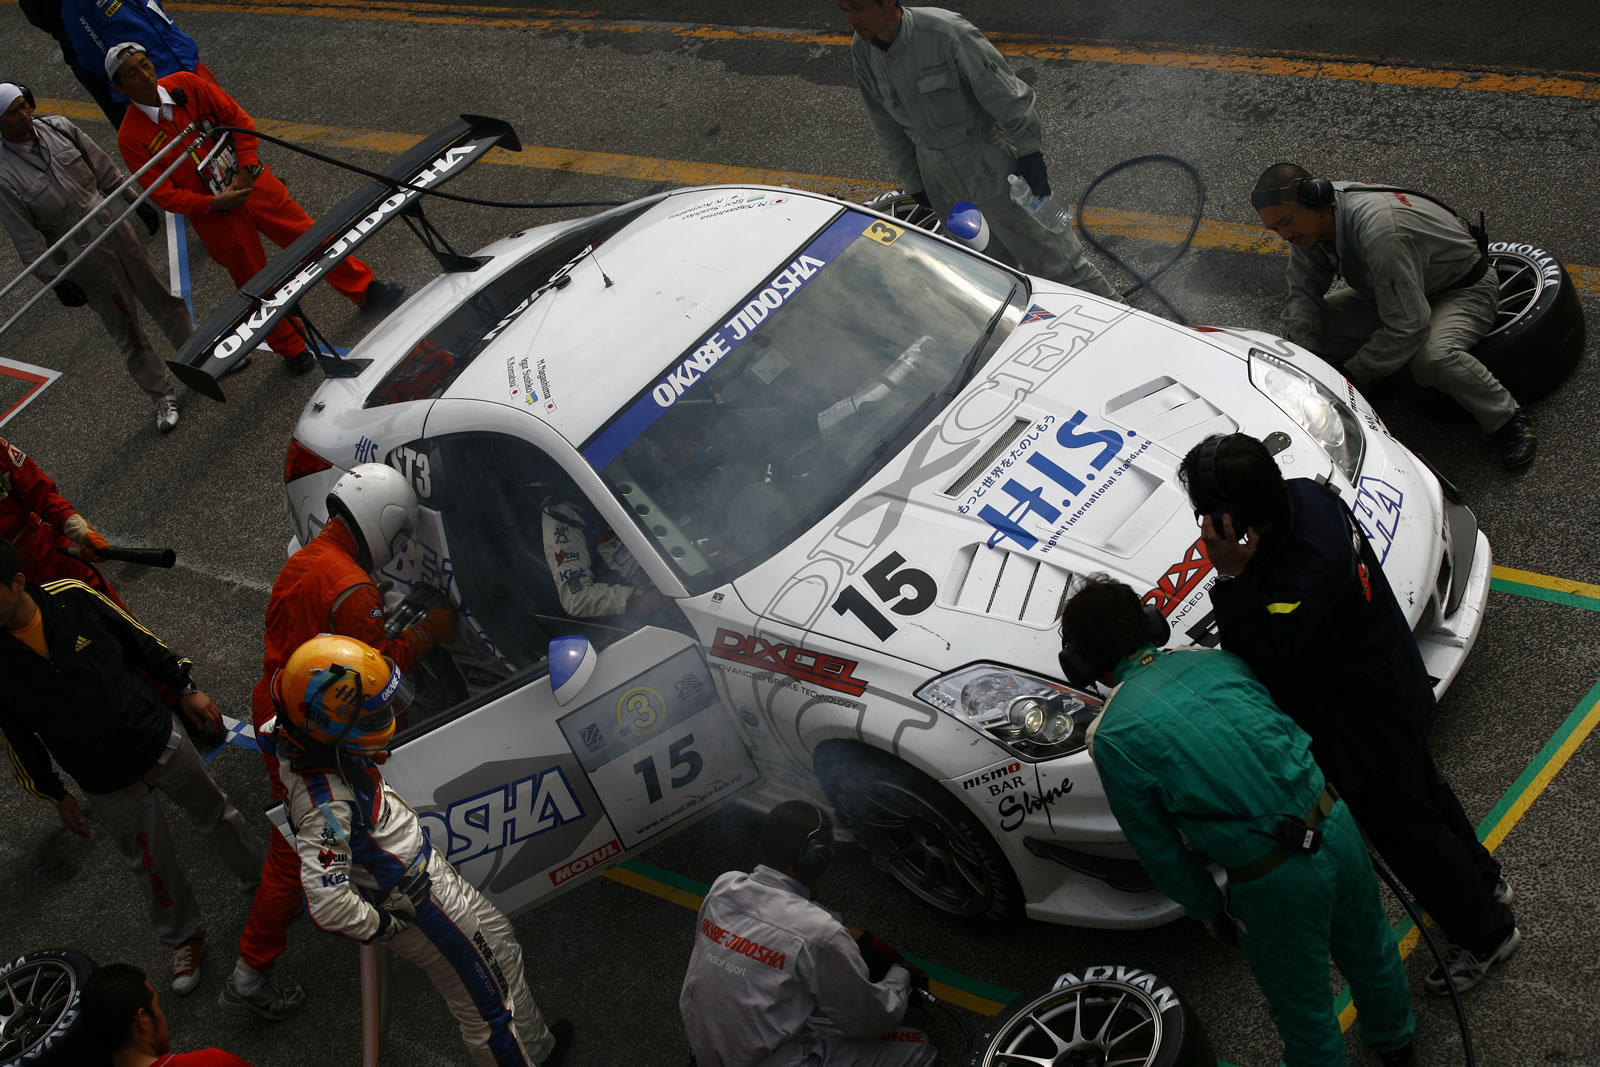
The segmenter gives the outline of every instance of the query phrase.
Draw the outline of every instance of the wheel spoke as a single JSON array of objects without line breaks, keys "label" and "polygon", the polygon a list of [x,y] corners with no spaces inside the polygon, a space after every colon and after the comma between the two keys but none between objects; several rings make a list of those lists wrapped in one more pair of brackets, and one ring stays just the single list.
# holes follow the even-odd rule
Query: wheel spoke
[{"label": "wheel spoke", "polygon": [[1127,993],[1121,993],[1095,1036],[1095,1040],[1103,1044],[1106,1042],[1106,1036],[1115,1018],[1127,999]]},{"label": "wheel spoke", "polygon": [[1055,1051],[1057,1055],[1070,1047],[1070,1042],[1064,1040],[1044,1021],[1035,1013],[1030,1013],[1028,1017],[1043,1034],[1049,1037],[1055,1046]]}]

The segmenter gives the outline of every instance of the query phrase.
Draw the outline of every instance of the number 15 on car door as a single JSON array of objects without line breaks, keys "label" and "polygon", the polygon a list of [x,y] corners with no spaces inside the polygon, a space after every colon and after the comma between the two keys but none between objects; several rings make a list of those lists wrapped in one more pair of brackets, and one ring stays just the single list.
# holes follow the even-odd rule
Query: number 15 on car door
[{"label": "number 15 on car door", "polygon": [[561,729],[600,798],[624,848],[631,848],[756,780],[757,772],[719,699],[698,651],[687,649],[559,719]]}]

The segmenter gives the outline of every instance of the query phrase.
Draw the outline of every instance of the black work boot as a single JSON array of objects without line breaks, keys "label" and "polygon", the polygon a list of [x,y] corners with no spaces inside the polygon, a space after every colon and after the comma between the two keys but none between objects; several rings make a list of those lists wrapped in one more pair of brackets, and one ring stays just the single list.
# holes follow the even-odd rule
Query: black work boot
[{"label": "black work boot", "polygon": [[1417,1067],[1418,1062],[1413,1042],[1408,1042],[1406,1046],[1398,1050],[1380,1054],[1380,1063],[1385,1067]]},{"label": "black work boot", "polygon": [[1519,408],[1506,423],[1492,433],[1491,440],[1498,453],[1503,466],[1507,469],[1514,469],[1524,466],[1532,461],[1537,449],[1537,435],[1531,418]]},{"label": "black work boot", "polygon": [[552,1021],[548,1028],[555,1040],[553,1049],[541,1063],[540,1067],[563,1067],[567,1055],[571,1048],[574,1035],[574,1028],[568,1020],[563,1018]]}]

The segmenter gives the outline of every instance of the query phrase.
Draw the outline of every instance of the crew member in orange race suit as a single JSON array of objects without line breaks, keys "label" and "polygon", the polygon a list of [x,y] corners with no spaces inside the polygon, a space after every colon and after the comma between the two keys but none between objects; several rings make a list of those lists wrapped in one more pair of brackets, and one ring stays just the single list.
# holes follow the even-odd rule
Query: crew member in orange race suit
[{"label": "crew member in orange race suit", "polygon": [[[255,136],[233,133],[230,142],[203,169],[199,165],[215,147],[217,135],[207,132],[221,125],[254,129],[250,115],[220,86],[186,70],[158,79],[148,56],[137,43],[116,44],[107,52],[106,71],[114,86],[133,101],[118,131],[118,149],[134,173],[175,136],[190,138],[189,155],[194,165],[180,165],[169,180],[153,190],[150,198],[166,211],[187,216],[211,256],[227,270],[235,285],[241,288],[268,263],[260,235],[285,248],[314,225],[314,220],[290,195],[284,183],[259,161]],[[375,281],[371,268],[352,255],[326,274],[330,285],[364,310],[384,311],[398,304],[404,290],[400,284]],[[267,335],[268,346],[288,360],[291,373],[304,374],[316,365],[303,337],[284,319]],[[148,189],[165,168],[159,166],[139,179]]]},{"label": "crew member in orange race suit", "polygon": [[[263,672],[252,694],[252,721],[258,733],[277,713],[272,693],[273,680],[299,646],[322,632],[352,637],[372,646],[406,672],[437,645],[454,639],[455,613],[446,605],[436,605],[422,621],[395,639],[385,635],[383,596],[371,576],[388,564],[417,524],[418,500],[408,481],[393,467],[372,463],[357,465],[337,481],[328,495],[329,521],[311,541],[289,558],[272,587],[265,622]],[[301,904],[300,861],[292,844],[274,831],[247,922],[241,935],[238,962],[218,998],[219,1006],[236,1015],[255,1015],[273,1021],[288,1017],[305,1002],[300,986],[281,987],[270,981],[270,973],[286,945],[287,928]],[[275,758],[263,750],[274,800],[282,802],[286,796]]]}]

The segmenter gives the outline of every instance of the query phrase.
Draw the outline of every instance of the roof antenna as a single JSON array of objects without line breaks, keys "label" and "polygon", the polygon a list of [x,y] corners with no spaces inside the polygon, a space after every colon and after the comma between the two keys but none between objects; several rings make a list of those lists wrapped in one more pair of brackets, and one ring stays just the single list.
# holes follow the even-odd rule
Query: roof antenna
[{"label": "roof antenna", "polygon": [[614,284],[613,280],[608,276],[603,267],[599,262],[593,244],[589,249],[589,256],[595,261],[597,268],[600,272],[604,281],[605,287],[612,287]]}]

